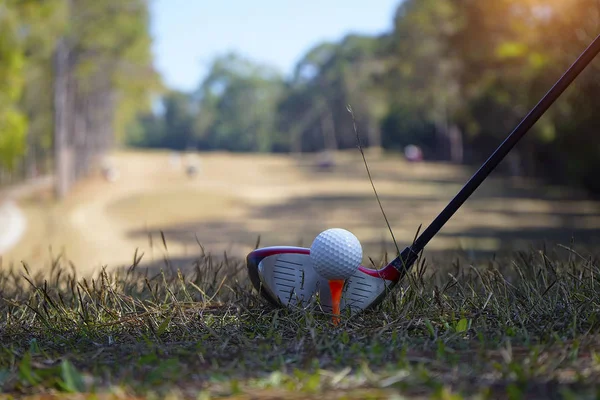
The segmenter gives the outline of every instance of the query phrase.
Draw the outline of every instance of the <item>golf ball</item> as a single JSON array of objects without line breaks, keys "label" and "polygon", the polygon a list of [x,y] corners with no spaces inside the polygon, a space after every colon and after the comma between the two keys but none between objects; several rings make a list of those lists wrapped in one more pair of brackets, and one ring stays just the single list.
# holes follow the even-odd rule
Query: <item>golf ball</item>
[{"label": "golf ball", "polygon": [[349,278],[356,272],[362,261],[362,247],[359,240],[350,232],[346,230],[338,228],[333,228],[320,233],[314,240],[310,249],[310,256],[313,261],[314,267],[317,273],[329,280],[344,280]]}]

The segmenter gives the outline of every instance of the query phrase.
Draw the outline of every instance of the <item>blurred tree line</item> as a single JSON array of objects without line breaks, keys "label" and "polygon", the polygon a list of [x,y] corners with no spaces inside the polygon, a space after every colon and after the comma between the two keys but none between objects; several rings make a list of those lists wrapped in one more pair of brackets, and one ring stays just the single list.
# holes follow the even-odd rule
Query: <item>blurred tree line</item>
[{"label": "blurred tree line", "polygon": [[[165,90],[152,66],[148,0],[0,0],[0,184],[43,173],[57,172],[59,196],[76,180],[86,176],[97,162],[115,144],[183,149],[277,152],[306,152],[354,147],[356,142],[347,105],[352,105],[364,145],[399,151],[409,144],[420,145],[427,159],[479,164],[490,154],[600,31],[600,0],[406,0],[399,2],[392,31],[378,36],[349,35],[339,42],[318,44],[304,55],[288,78],[270,67],[231,53],[215,58],[205,79],[192,93]],[[527,176],[540,176],[585,187],[600,194],[600,141],[596,137],[600,60],[594,61],[511,154],[503,167]],[[159,95],[158,107],[150,101]]]},{"label": "blurred tree line", "polygon": [[87,175],[116,141],[124,140],[126,127],[141,113],[150,110],[150,94],[160,92],[160,82],[152,67],[148,6],[144,0],[0,0],[0,184],[56,171],[58,196],[64,195],[75,180]]},{"label": "blurred tree line", "polygon": [[[356,145],[348,104],[352,105],[365,145],[399,151],[409,144],[421,145],[426,158],[473,164],[481,163],[510,132],[600,31],[600,0],[405,0],[397,7],[392,31],[377,37],[349,35],[339,42],[318,44],[303,56],[290,77],[284,77],[271,69],[236,54],[225,54],[214,60],[207,76],[193,93],[170,91],[163,96],[157,109],[141,116],[128,130],[127,143],[136,146],[186,149],[275,152],[305,152],[337,148],[350,148]],[[526,176],[539,176],[583,186],[600,194],[600,142],[595,131],[600,122],[594,112],[600,105],[600,84],[597,59],[578,79],[511,154],[502,167]]]}]

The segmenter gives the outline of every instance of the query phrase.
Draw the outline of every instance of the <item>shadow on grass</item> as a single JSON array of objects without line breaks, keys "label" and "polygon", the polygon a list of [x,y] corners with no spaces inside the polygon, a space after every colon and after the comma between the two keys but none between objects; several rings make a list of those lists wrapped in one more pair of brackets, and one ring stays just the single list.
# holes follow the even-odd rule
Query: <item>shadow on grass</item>
[{"label": "shadow on grass", "polygon": [[[283,245],[296,245],[308,247],[315,235],[327,227],[340,226],[355,232],[367,232],[359,235],[365,254],[380,254],[386,251],[392,255],[395,249],[380,212],[371,196],[357,195],[340,196],[317,196],[297,198],[278,204],[251,208],[243,221],[192,221],[185,224],[167,225],[156,228],[152,233],[163,232],[168,242],[196,247],[195,254],[200,252],[199,242],[207,249],[229,248],[232,255],[243,257],[245,251],[261,237],[260,246]],[[454,217],[438,234],[433,240],[446,245],[436,249],[426,248],[426,254],[442,259],[447,252],[462,250],[471,257],[488,258],[500,252],[524,250],[545,245],[551,247],[557,244],[568,245],[574,240],[577,245],[591,246],[600,242],[600,210],[593,208],[585,210],[578,208],[576,202],[572,208],[561,202],[548,202],[540,209],[530,205],[519,211],[518,207],[511,208],[501,199],[494,202],[479,197]],[[432,221],[431,209],[441,209],[445,204],[433,197],[423,196],[413,198],[398,196],[380,196],[401,249],[410,244],[419,225],[427,226]],[[128,236],[134,238],[147,237],[148,231],[140,229],[128,231]],[[244,245],[246,250],[235,252],[231,247]],[[491,209],[492,205],[501,206],[505,209]]]},{"label": "shadow on grass", "polygon": [[[472,176],[478,170],[478,166],[458,165],[439,162],[427,162],[415,164],[410,164],[395,158],[382,158],[370,160],[367,155],[367,160],[375,186],[387,181],[392,182],[431,184],[443,187],[462,187]],[[473,198],[503,197],[509,199],[579,200],[585,200],[589,198],[581,189],[567,187],[543,185],[539,182],[521,177],[513,180],[502,162],[499,167],[487,178],[474,194]],[[367,173],[361,158],[342,161],[327,171],[321,171],[319,175],[314,175],[314,168],[305,162],[300,165],[300,170],[305,174],[307,179],[333,179],[345,180],[349,178],[355,178],[364,179],[365,183],[369,184]],[[448,200],[456,194],[455,190],[448,189]]]}]

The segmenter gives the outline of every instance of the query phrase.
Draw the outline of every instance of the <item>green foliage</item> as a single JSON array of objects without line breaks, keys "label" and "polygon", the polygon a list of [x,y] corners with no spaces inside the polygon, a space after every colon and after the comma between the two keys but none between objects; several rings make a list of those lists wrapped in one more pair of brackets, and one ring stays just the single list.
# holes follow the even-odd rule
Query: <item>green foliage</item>
[{"label": "green foliage", "polygon": [[110,112],[114,138],[118,141],[124,140],[127,129],[134,122],[137,115],[149,111],[151,104],[151,96],[162,91],[162,86],[152,66],[151,41],[149,30],[149,11],[146,2],[142,0],[85,0],[74,3],[71,13],[70,26],[67,32],[72,44],[72,50],[79,54],[75,72],[81,91],[86,94],[110,90],[114,103]]},{"label": "green foliage", "polygon": [[73,393],[78,393],[85,392],[87,388],[85,384],[83,375],[68,360],[64,360],[54,367],[50,368],[45,368],[35,367],[32,362],[32,358],[38,352],[27,351],[18,364],[19,374],[19,382],[25,387],[45,386],[55,388],[62,392]]},{"label": "green foliage", "polygon": [[142,143],[151,147],[167,147],[175,149],[197,148],[210,149],[224,149],[234,151],[252,151],[267,152],[275,150],[276,110],[283,87],[282,80],[276,71],[234,54],[227,54],[215,59],[207,77],[196,93],[192,94],[170,91],[164,94],[161,100],[161,112],[157,114],[148,113],[140,118],[143,136],[139,136],[139,131],[130,133],[138,138],[130,137],[130,143]]},{"label": "green foliage", "polygon": [[207,120],[199,122],[198,136],[211,147],[237,151],[255,151],[264,152],[272,150],[271,137],[275,133],[276,109],[282,87],[282,81],[278,73],[270,68],[255,64],[249,60],[233,54],[228,54],[215,60],[209,73],[198,92],[200,114],[198,118]]},{"label": "green foliage", "polygon": [[26,149],[26,143],[27,121],[25,115],[14,109],[5,109],[0,111],[0,166],[10,171],[14,169],[18,158],[24,154]]},{"label": "green foliage", "polygon": [[[105,150],[114,140],[122,140],[129,125],[136,122],[137,115],[150,109],[150,96],[163,90],[158,77],[152,67],[151,45],[148,4],[143,0],[84,0],[80,1],[54,0],[1,0],[0,5],[0,118],[0,167],[10,169],[25,156],[29,165],[49,161],[53,154],[54,114],[55,110],[54,97],[56,74],[54,58],[59,41],[64,40],[69,52],[66,78],[70,92],[63,94],[71,106],[64,110],[70,129],[68,146],[75,146],[74,141],[87,144],[75,152],[79,159],[76,168],[86,169],[91,155]],[[88,123],[77,129],[73,128],[75,119],[86,119]],[[77,136],[93,136],[99,140],[76,140]]]},{"label": "green foliage", "polygon": [[[82,28],[84,35],[84,43],[89,41],[88,46],[93,49],[100,49],[111,65],[113,89],[118,93],[118,98],[114,113],[114,134],[117,141],[123,141],[129,124],[133,123],[138,115],[149,111],[151,106],[151,96],[164,91],[157,73],[152,67],[151,38],[149,32],[149,11],[145,1],[141,0],[113,0],[105,2],[90,1],[101,22],[91,30],[89,22]],[[94,60],[95,66],[104,65]],[[90,14],[90,18],[95,18],[94,14]],[[100,7],[101,2],[105,4]]]},{"label": "green foliage", "polygon": [[[67,110],[70,127],[77,117],[91,122],[86,129],[68,134],[102,138],[100,148],[77,148],[78,168],[84,168],[89,155],[103,151],[114,142],[140,146],[270,152],[292,152],[354,147],[356,143],[348,105],[353,108],[364,145],[399,150],[412,143],[422,146],[425,158],[479,164],[500,143],[597,34],[597,21],[591,16],[600,11],[598,0],[570,0],[549,2],[541,0],[500,0],[489,3],[466,0],[406,0],[400,3],[393,18],[393,30],[381,36],[349,35],[337,42],[318,43],[300,58],[291,76],[286,79],[271,68],[236,54],[223,54],[214,60],[206,77],[192,94],[166,90],[152,66],[148,4],[143,0],[2,0],[0,18],[0,114],[2,120],[0,166],[13,169],[23,158],[47,160],[53,155],[54,111],[54,77],[53,58],[59,39],[65,38],[71,52],[68,80],[76,90],[68,95],[74,108]],[[600,184],[596,177],[600,168],[600,144],[595,135],[595,111],[600,104],[596,94],[600,87],[594,72],[599,68],[595,60],[513,151],[523,174],[581,186],[600,194]],[[151,100],[159,96],[160,112],[153,112]]]},{"label": "green foliage", "polygon": [[27,121],[24,115],[17,107],[24,85],[24,74],[25,58],[23,42],[19,38],[19,25],[18,20],[19,14],[13,2],[0,5],[4,9],[0,13],[0,166],[10,170],[14,168],[18,158],[25,152],[25,137],[27,125]]}]

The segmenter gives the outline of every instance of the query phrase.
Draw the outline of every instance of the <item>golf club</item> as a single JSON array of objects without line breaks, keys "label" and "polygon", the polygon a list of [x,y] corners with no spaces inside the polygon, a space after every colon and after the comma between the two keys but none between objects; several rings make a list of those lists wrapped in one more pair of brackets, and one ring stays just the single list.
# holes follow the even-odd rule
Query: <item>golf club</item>
[{"label": "golf club", "polygon": [[[331,297],[327,280],[320,276],[314,269],[309,248],[295,247],[274,246],[255,250],[248,255],[247,264],[250,278],[255,288],[261,292],[265,298],[275,305],[282,306],[291,306],[295,305],[304,306],[312,300],[318,298],[320,306],[327,312],[331,312]],[[378,303],[384,298],[387,289],[391,289],[402,278],[399,270],[390,265],[382,269],[370,269],[360,265],[358,271],[345,283],[340,309],[350,308],[353,313]]]},{"label": "golf club", "polygon": [[[594,40],[533,109],[526,116],[441,212],[410,246],[406,247],[398,256],[382,269],[369,269],[361,266],[345,285],[341,308],[349,308],[353,313],[376,306],[385,298],[386,292],[398,283],[409,271],[423,249],[511,150],[600,51],[600,34]],[[316,297],[324,311],[331,311],[331,301],[327,280],[321,277],[314,269],[309,248],[276,246],[253,250],[247,257],[247,268],[254,287],[272,304],[280,306],[306,306]]]}]

